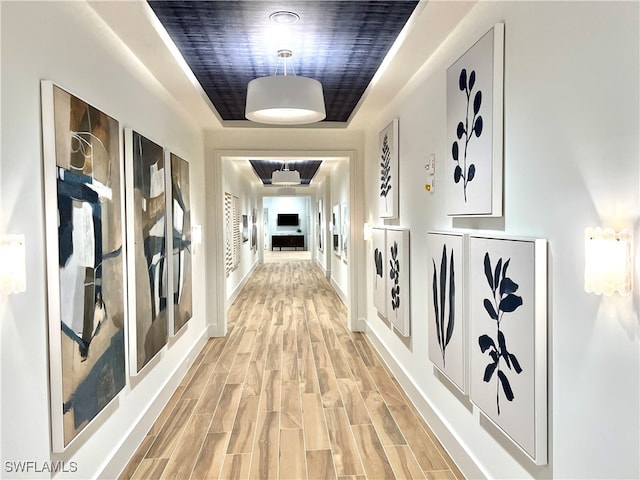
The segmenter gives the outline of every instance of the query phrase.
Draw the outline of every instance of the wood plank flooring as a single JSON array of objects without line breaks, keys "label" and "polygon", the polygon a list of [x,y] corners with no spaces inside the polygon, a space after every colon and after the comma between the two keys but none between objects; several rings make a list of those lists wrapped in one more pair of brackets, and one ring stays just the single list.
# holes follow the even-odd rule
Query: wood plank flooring
[{"label": "wood plank flooring", "polygon": [[419,415],[385,365],[363,334],[348,331],[345,307],[320,270],[309,261],[260,264],[228,312],[229,334],[224,338],[210,339],[121,475],[119,479],[335,479],[410,479],[452,480],[464,478]]}]

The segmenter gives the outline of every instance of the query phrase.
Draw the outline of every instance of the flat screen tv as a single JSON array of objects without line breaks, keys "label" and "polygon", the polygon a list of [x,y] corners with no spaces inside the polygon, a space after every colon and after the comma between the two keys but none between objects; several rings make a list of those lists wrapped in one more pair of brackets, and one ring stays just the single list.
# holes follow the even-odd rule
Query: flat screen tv
[{"label": "flat screen tv", "polygon": [[277,226],[299,226],[299,218],[298,214],[277,214]]}]

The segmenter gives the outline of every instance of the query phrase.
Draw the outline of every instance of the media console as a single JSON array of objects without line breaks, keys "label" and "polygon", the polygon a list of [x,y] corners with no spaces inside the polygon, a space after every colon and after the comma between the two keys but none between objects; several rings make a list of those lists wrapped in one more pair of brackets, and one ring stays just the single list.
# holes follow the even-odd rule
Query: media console
[{"label": "media console", "polygon": [[281,251],[283,247],[288,248],[294,248],[297,250],[298,246],[303,249],[305,248],[305,244],[304,235],[271,235],[271,250],[278,247]]}]

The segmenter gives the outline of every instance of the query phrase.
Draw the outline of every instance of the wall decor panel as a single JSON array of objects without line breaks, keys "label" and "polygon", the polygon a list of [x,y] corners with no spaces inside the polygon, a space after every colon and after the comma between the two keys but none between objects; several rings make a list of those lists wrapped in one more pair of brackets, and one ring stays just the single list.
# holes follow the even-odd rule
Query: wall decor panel
[{"label": "wall decor panel", "polygon": [[410,255],[409,230],[400,228],[387,228],[386,235],[387,269],[387,318],[402,336],[409,336],[411,319],[410,304]]},{"label": "wall decor panel", "polygon": [[497,24],[480,39],[452,65],[447,70],[447,144],[451,146],[445,164],[448,214],[454,216],[501,216],[503,203],[502,173],[503,151],[503,112],[504,24]]},{"label": "wall decor panel", "polygon": [[538,465],[547,463],[547,240],[486,237],[471,235],[469,244],[470,322],[471,400],[498,428]]},{"label": "wall decor panel", "polygon": [[127,205],[129,308],[131,313],[129,327],[129,355],[132,375],[137,375],[167,343],[169,309],[167,232],[167,167],[164,149],[160,146],[133,130],[125,128],[126,196]]},{"label": "wall decor panel", "polygon": [[170,315],[169,334],[174,335],[185,325],[192,316],[193,310],[192,251],[191,230],[191,212],[189,163],[171,152],[170,156],[171,174],[171,188],[172,234],[172,261],[171,266],[173,315]]},{"label": "wall decor panel", "polygon": [[123,165],[120,153],[120,129],[118,121],[49,81],[41,81],[47,270],[52,450],[62,452],[98,414],[115,399],[126,383],[125,323],[126,315],[124,263],[125,259],[124,238]]},{"label": "wall decor panel", "polygon": [[399,188],[399,123],[398,119],[394,119],[379,133],[379,149],[380,171],[379,198],[379,204],[378,209],[380,218],[398,218]]}]

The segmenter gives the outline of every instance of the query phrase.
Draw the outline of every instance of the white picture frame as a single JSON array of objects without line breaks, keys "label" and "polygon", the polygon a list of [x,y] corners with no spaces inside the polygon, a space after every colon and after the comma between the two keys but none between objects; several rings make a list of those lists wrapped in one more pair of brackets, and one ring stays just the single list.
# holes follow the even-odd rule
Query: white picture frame
[{"label": "white picture frame", "polygon": [[340,258],[342,253],[341,226],[341,209],[340,204],[335,204],[332,208],[332,232],[333,252],[336,256]]},{"label": "white picture frame", "polygon": [[467,216],[500,217],[503,213],[503,124],[504,24],[497,23],[447,69],[446,79],[447,109],[446,134],[447,144],[447,155],[445,163],[445,179],[448,216]]},{"label": "white picture frame", "polygon": [[341,202],[341,216],[340,221],[341,237],[341,255],[342,259],[346,264],[348,261],[348,251],[349,237],[348,233],[349,227],[349,217],[348,206],[346,202]]},{"label": "white picture frame", "polygon": [[527,456],[537,465],[547,464],[547,240],[541,239],[515,238],[471,235],[469,240],[470,330],[470,397],[473,404]]}]

